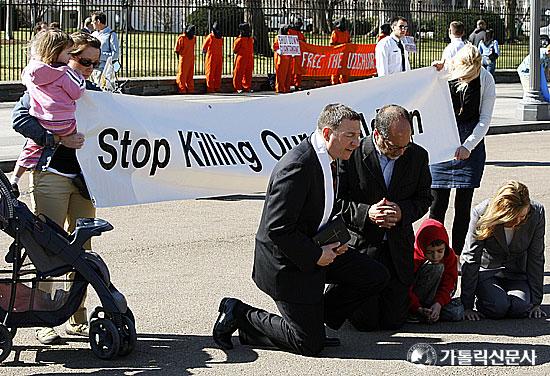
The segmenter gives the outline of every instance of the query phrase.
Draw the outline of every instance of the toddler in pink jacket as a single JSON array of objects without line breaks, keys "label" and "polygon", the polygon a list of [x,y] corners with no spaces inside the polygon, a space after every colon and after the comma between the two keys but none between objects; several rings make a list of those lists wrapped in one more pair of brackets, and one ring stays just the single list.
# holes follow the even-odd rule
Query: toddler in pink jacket
[{"label": "toddler in pink jacket", "polygon": [[[75,116],[76,100],[80,98],[85,89],[85,80],[81,74],[67,66],[73,44],[69,35],[62,31],[50,29],[39,33],[32,39],[30,47],[31,56],[28,64],[22,72],[22,81],[26,85],[30,98],[30,105],[29,114],[35,117],[45,129],[58,136],[66,136],[76,132],[76,121]],[[41,155],[43,148],[31,139],[27,139],[25,146],[18,159],[11,180],[14,191],[18,192],[17,184],[20,178],[27,169],[35,167]]]}]

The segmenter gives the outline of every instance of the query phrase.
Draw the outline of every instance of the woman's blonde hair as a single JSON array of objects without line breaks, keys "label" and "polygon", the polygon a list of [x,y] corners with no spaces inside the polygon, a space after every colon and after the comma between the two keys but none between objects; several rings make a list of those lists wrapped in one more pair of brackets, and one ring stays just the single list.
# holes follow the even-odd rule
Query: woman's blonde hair
[{"label": "woman's blonde hair", "polygon": [[66,48],[72,45],[73,43],[69,35],[65,32],[59,29],[49,29],[38,32],[31,40],[29,44],[29,49],[30,57],[37,59],[47,64],[51,64],[56,62],[60,53]]},{"label": "woman's blonde hair", "polygon": [[475,236],[477,240],[482,240],[486,239],[492,235],[494,230],[495,226],[512,222],[517,218],[524,209],[530,205],[529,191],[526,185],[514,180],[507,182],[498,189],[496,193],[491,199],[484,213],[477,222]]},{"label": "woman's blonde hair", "polygon": [[482,58],[477,48],[468,43],[458,51],[453,59],[450,74],[450,80],[458,79],[458,90],[465,90],[469,83],[480,75],[482,64]]}]

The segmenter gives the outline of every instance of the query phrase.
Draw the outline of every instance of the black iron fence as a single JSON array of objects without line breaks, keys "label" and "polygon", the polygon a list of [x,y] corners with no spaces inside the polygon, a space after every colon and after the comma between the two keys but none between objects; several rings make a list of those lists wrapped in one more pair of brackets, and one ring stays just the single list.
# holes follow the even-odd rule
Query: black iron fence
[{"label": "black iron fence", "polygon": [[[224,61],[223,74],[231,74],[233,67],[232,45],[237,33],[238,24],[244,21],[251,22],[255,39],[255,74],[272,73],[274,69],[271,46],[278,27],[291,22],[297,17],[301,17],[307,42],[320,45],[328,45],[333,21],[345,16],[354,43],[364,44],[375,43],[379,25],[399,14],[409,19],[409,34],[415,37],[417,52],[410,57],[413,68],[425,66],[439,58],[448,41],[448,26],[451,21],[460,20],[465,24],[467,35],[473,30],[478,19],[483,18],[494,31],[501,48],[501,55],[497,62],[497,69],[515,68],[528,53],[529,9],[502,7],[488,8],[483,2],[469,1],[473,6],[466,8],[460,0],[456,0],[454,6],[420,0],[411,2],[385,0],[374,2],[359,0],[125,0],[63,0],[0,0],[0,80],[19,80],[20,73],[27,61],[26,46],[33,34],[33,27],[38,21],[57,22],[68,32],[79,30],[83,21],[92,11],[101,10],[107,15],[107,23],[118,33],[121,55],[122,77],[145,77],[174,76],[177,71],[177,57],[173,50],[178,36],[187,24],[196,24],[198,34],[195,49],[195,75],[204,74],[202,43],[212,23],[217,20],[221,25],[224,38]],[[548,19],[542,19],[542,25],[548,25]]]}]

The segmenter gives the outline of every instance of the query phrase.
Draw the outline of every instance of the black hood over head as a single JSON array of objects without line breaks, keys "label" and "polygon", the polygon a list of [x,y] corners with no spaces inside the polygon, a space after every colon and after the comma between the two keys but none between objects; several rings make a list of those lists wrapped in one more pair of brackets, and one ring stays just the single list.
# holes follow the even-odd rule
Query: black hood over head
[{"label": "black hood over head", "polygon": [[347,22],[345,18],[343,17],[339,18],[341,19],[336,20],[334,24],[336,28],[340,30],[341,31],[346,31],[347,29]]},{"label": "black hood over head", "polygon": [[294,16],[291,21],[290,29],[291,28],[298,31],[299,31],[302,29],[303,25],[303,19],[299,16]]},{"label": "black hood over head", "polygon": [[212,26],[212,32],[217,39],[221,38],[222,36],[221,30],[219,25],[218,22],[214,22]]},{"label": "black hood over head", "polygon": [[251,29],[250,24],[245,22],[246,23],[243,23],[239,24],[239,28],[240,34],[242,37],[250,37],[251,35]]},{"label": "black hood over head", "polygon": [[188,39],[193,39],[193,38],[195,35],[196,29],[195,25],[191,25],[193,24],[189,25],[188,25],[185,30],[185,35],[186,35]]}]

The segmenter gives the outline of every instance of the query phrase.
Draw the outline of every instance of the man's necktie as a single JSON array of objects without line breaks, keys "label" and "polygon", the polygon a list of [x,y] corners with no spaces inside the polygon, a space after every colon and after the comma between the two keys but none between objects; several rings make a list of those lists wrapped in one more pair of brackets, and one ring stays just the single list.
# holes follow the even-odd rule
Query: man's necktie
[{"label": "man's necktie", "polygon": [[336,196],[337,188],[337,177],[338,169],[337,160],[335,160],[331,162],[331,170],[332,174],[333,182],[334,195]]},{"label": "man's necktie", "polygon": [[398,46],[401,52],[401,65],[402,71],[404,71],[406,70],[405,65],[405,52],[403,44],[400,39],[397,43]]}]

